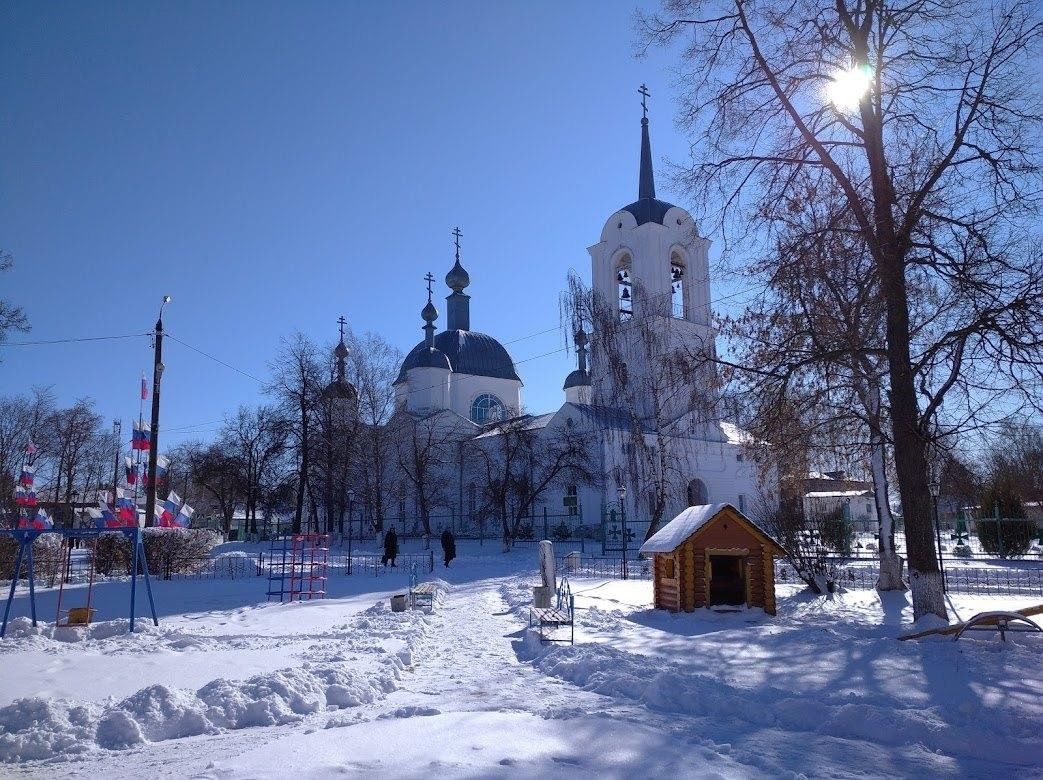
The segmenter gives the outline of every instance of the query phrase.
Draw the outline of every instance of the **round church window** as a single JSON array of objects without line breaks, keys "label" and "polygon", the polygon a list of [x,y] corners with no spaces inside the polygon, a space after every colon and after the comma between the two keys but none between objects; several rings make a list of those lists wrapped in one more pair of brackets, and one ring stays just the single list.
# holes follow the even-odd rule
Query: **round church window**
[{"label": "round church window", "polygon": [[470,417],[475,424],[482,425],[506,418],[506,408],[502,401],[494,395],[486,393],[476,397],[471,404]]}]

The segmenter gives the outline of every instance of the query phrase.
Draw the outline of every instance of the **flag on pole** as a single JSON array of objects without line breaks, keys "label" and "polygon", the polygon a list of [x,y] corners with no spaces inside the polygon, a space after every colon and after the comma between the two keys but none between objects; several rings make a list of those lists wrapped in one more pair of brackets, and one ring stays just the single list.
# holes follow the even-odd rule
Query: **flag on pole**
[{"label": "flag on pole", "polygon": [[164,527],[163,518],[164,509],[158,505],[154,509],[154,525],[158,527]]},{"label": "flag on pole", "polygon": [[157,482],[166,478],[170,461],[165,457],[161,455],[157,455],[156,472],[156,480]]},{"label": "flag on pole", "polygon": [[161,516],[161,521],[160,525],[163,527],[169,527],[173,525],[181,504],[181,499],[174,491],[170,491],[164,504]]},{"label": "flag on pole", "polygon": [[141,378],[140,400],[147,400],[148,396],[148,387],[146,377],[143,371]]},{"label": "flag on pole", "polygon": [[19,482],[23,486],[29,488],[33,487],[35,472],[35,466],[30,463],[26,463],[22,468]]},{"label": "flag on pole", "polygon": [[116,500],[115,504],[117,516],[123,525],[131,526],[137,523],[136,512],[136,506],[132,497],[126,496],[124,492],[121,488],[116,488]]},{"label": "flag on pole", "polygon": [[18,506],[35,507],[37,504],[37,496],[33,487],[28,488],[18,485],[15,490],[15,504]]},{"label": "flag on pole", "polygon": [[37,452],[37,448],[31,438],[27,442],[26,451],[27,459],[30,463],[34,462]]},{"label": "flag on pole", "polygon": [[134,423],[133,436],[131,446],[133,450],[149,451],[150,447],[151,434],[149,425],[140,420]]},{"label": "flag on pole", "polygon": [[53,522],[42,507],[40,507],[33,519],[28,523],[28,527],[37,530],[43,530],[53,528]]},{"label": "flag on pole", "polygon": [[125,455],[125,461],[126,483],[130,486],[136,485],[138,480],[138,471],[137,464],[134,463],[131,457]]},{"label": "flag on pole", "polygon": [[191,520],[195,510],[186,503],[181,508],[176,517],[174,523],[177,527],[186,528],[190,526]]},{"label": "flag on pole", "polygon": [[101,522],[95,524],[99,527],[120,527],[120,523],[113,511],[110,508],[107,503],[103,501],[99,501],[99,510],[101,514]]},{"label": "flag on pole", "polygon": [[101,510],[93,507],[87,507],[86,510],[93,523],[96,528],[104,528],[105,526],[104,516]]}]

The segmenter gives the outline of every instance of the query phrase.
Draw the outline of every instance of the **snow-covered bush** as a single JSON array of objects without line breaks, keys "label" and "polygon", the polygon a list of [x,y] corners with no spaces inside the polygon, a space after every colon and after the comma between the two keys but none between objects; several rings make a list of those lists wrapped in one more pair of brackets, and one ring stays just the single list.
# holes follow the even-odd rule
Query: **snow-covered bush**
[{"label": "snow-covered bush", "polygon": [[[51,574],[59,564],[61,537],[56,534],[43,534],[34,541],[33,548],[34,571],[37,577]],[[8,580],[12,578],[19,545],[15,539],[6,536],[0,538],[0,580]],[[23,560],[21,568],[21,576],[27,576],[27,561]]]},{"label": "snow-covered bush", "polygon": [[[202,570],[209,565],[209,553],[219,542],[218,533],[206,529],[148,528],[143,531],[143,544],[150,573],[168,579],[174,574],[191,573]],[[121,533],[101,534],[95,544],[95,560],[98,573],[104,575],[129,575],[132,552],[132,540]]]},{"label": "snow-covered bush", "polygon": [[953,552],[954,556],[960,558],[972,558],[972,550],[968,545],[962,544],[955,545]]}]

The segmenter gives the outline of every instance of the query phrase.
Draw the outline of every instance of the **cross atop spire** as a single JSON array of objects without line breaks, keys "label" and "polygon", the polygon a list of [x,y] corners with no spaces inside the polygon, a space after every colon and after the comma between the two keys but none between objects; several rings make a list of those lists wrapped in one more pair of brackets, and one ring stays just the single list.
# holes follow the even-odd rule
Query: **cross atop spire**
[{"label": "cross atop spire", "polygon": [[642,96],[643,117],[641,121],[642,130],[639,177],[639,200],[655,198],[654,178],[648,126],[649,122],[647,116],[647,104],[646,100],[651,94],[643,83],[638,91]]},{"label": "cross atop spire", "polygon": [[432,273],[428,272],[423,279],[427,282],[428,303],[431,303],[432,294],[433,292],[432,285],[435,280],[435,278]]},{"label": "cross atop spire", "polygon": [[457,262],[459,262],[460,254],[460,239],[462,236],[462,232],[458,226],[453,229],[452,233],[455,238],[455,257]]},{"label": "cross atop spire", "polygon": [[339,325],[340,339],[343,343],[344,335],[344,328],[347,322],[342,314],[337,321]]}]

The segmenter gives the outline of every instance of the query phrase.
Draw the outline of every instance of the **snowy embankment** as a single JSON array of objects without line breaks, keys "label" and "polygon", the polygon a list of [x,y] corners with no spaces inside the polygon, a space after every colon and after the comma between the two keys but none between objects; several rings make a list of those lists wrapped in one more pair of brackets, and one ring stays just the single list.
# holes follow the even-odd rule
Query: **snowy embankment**
[{"label": "snowy embankment", "polygon": [[[1043,658],[1043,644],[1036,636],[1017,636],[1002,644],[994,635],[968,637],[957,644],[948,636],[903,643],[896,640],[901,614],[907,611],[903,594],[887,594],[892,603],[884,608],[875,592],[851,592],[830,601],[793,594],[783,598],[778,619],[757,610],[719,615],[703,609],[692,615],[671,615],[632,603],[640,585],[616,582],[592,584],[573,582],[578,604],[576,645],[547,647],[530,638],[518,648],[520,656],[548,675],[613,699],[636,702],[657,713],[673,713],[707,734],[728,741],[732,757],[770,772],[794,768],[783,759],[787,743],[803,741],[807,747],[831,741],[847,745],[852,756],[873,745],[885,759],[869,771],[979,772],[991,767],[1043,768],[1043,684],[1036,673]],[[508,605],[523,617],[531,603],[531,592],[523,586],[503,585],[500,591]],[[955,601],[963,616],[998,607],[995,599],[968,597]],[[836,767],[812,749],[805,772],[835,773]],[[773,734],[776,755],[759,755],[764,734]],[[736,746],[748,741],[751,755],[740,756]]]},{"label": "snowy embankment", "polygon": [[[397,688],[403,670],[413,663],[413,656],[424,640],[430,617],[420,612],[391,613],[385,600],[355,613],[348,622],[338,621],[352,605],[327,601],[268,606],[240,611],[241,624],[227,635],[183,625],[155,627],[143,620],[141,632],[127,637],[125,620],[96,623],[83,633],[51,626],[32,628],[27,617],[13,621],[3,647],[9,660],[16,653],[21,659],[8,665],[5,675],[21,664],[29,681],[12,683],[12,688],[45,687],[48,667],[57,666],[72,674],[91,669],[111,677],[100,688],[107,691],[141,678],[177,679],[182,685],[154,682],[122,698],[78,699],[33,695],[17,699],[0,709],[0,762],[15,762],[65,759],[103,749],[123,749],[142,744],[253,727],[292,724],[321,711],[371,704]],[[186,677],[206,677],[209,681],[195,689],[183,687]],[[69,657],[69,665],[49,663],[48,656]],[[32,658],[43,667],[41,675],[25,665]],[[86,692],[101,693],[86,676],[83,681]],[[249,676],[236,678],[237,666],[245,667]],[[77,677],[65,677],[66,683],[76,686]],[[249,675],[249,669],[266,668],[263,672]]]}]

